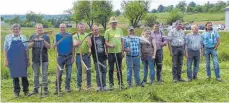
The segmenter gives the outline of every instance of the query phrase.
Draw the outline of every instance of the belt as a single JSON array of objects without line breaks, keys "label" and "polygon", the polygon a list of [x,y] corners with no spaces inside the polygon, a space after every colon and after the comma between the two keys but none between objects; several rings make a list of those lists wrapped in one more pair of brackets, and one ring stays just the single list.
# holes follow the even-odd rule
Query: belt
[{"label": "belt", "polygon": [[139,56],[135,56],[125,55],[128,57],[137,57]]},{"label": "belt", "polygon": [[[89,53],[84,53],[86,54],[81,54],[83,55],[87,55]],[[76,53],[76,55],[80,55],[80,53]]]},{"label": "belt", "polygon": [[210,47],[212,48],[204,48],[207,49],[214,49],[214,47]]},{"label": "belt", "polygon": [[67,55],[62,55],[58,54],[58,56],[65,57],[71,56],[73,54],[71,53]]},{"label": "belt", "polygon": [[185,46],[171,46],[174,48],[183,48]]}]

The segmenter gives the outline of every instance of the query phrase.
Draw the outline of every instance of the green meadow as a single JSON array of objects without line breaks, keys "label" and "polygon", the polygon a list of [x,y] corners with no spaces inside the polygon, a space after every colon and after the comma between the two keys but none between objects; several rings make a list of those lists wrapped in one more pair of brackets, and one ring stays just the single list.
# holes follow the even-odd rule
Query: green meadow
[{"label": "green meadow", "polygon": [[[63,91],[63,97],[58,97],[53,94],[55,90],[55,80],[56,60],[55,53],[53,49],[48,50],[49,56],[49,68],[48,72],[49,84],[50,95],[44,98],[39,98],[39,94],[29,97],[25,97],[21,91],[19,98],[14,98],[13,93],[13,86],[11,77],[9,75],[9,69],[4,67],[4,61],[3,49],[1,49],[1,100],[3,102],[77,102],[139,102],[205,102],[229,102],[229,51],[229,44],[227,40],[229,40],[229,32],[220,32],[221,43],[218,49],[218,53],[222,80],[222,82],[217,82],[214,75],[213,68],[212,69],[212,80],[206,80],[205,63],[204,57],[201,57],[201,61],[198,75],[198,79],[191,82],[176,83],[172,83],[172,77],[171,58],[169,54],[168,47],[164,47],[164,53],[163,70],[162,74],[164,82],[161,84],[154,83],[153,85],[147,85],[144,87],[135,87],[128,89],[123,90],[119,90],[117,81],[116,72],[114,75],[115,85],[115,89],[112,91],[96,92],[96,87],[95,70],[92,62],[92,83],[93,89],[89,91],[76,91],[76,72],[77,72],[75,63],[73,64],[71,84],[71,92],[67,94],[64,90],[64,82],[62,83]],[[28,69],[29,89],[31,93],[33,89],[33,71],[30,65]],[[22,28],[21,33],[22,34],[26,35],[27,39],[32,33],[36,32],[34,28]],[[1,48],[3,47],[4,38],[10,30],[7,28],[1,28]],[[126,84],[126,62],[124,57],[122,67],[124,84]],[[186,65],[186,58],[184,61],[182,72],[182,78],[187,80]],[[58,29],[54,28],[45,28],[45,31],[49,31],[52,30],[54,34],[50,34],[51,42],[53,42],[53,38]],[[136,34],[140,35],[143,29],[136,29]],[[143,70],[142,65],[140,69],[141,79],[143,78]],[[122,28],[126,36],[127,34],[127,28]],[[76,31],[70,27],[68,30],[70,32]],[[62,79],[65,80],[65,71]],[[107,77],[107,86],[108,84],[108,75]],[[99,32],[103,33],[103,29]],[[211,62],[211,68],[213,66]],[[31,59],[31,53],[30,56]]]}]

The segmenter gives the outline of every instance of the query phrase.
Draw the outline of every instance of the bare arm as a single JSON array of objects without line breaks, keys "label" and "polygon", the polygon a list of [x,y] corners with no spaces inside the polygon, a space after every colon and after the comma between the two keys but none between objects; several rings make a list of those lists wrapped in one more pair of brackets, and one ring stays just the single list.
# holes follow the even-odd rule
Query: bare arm
[{"label": "bare arm", "polygon": [[156,54],[157,48],[156,46],[156,42],[154,38],[152,41],[152,42],[154,49],[154,53],[153,55],[155,58]]},{"label": "bare arm", "polygon": [[162,41],[163,46],[166,46],[168,42],[165,35],[164,36],[164,32],[162,35],[163,43]]},{"label": "bare arm", "polygon": [[9,67],[8,62],[7,52],[8,51],[4,50],[4,55],[5,59],[4,57],[4,63],[5,67]]},{"label": "bare arm", "polygon": [[187,59],[188,57],[188,48],[186,44],[185,46],[185,55]]},{"label": "bare arm", "polygon": [[110,44],[108,40],[105,40],[105,45],[109,48],[113,48],[115,46],[112,44]]},{"label": "bare arm", "polygon": [[168,41],[168,47],[171,57],[172,55],[172,48],[170,43]]},{"label": "bare arm", "polygon": [[91,48],[92,44],[91,39],[90,37],[87,37],[88,43],[87,43],[89,48]]},{"label": "bare arm", "polygon": [[51,47],[50,44],[46,41],[44,40],[45,47],[48,49],[52,48]]},{"label": "bare arm", "polygon": [[4,58],[5,56],[4,61],[8,61],[7,55],[7,51],[5,49],[4,52]]},{"label": "bare arm", "polygon": [[218,47],[220,43],[220,38],[217,38],[217,43],[215,47],[214,46],[215,51]]},{"label": "bare arm", "polygon": [[125,40],[121,39],[122,47],[122,53],[124,53],[124,41]]},{"label": "bare arm", "polygon": [[29,42],[28,45],[28,49],[32,48],[34,46],[34,42]]}]

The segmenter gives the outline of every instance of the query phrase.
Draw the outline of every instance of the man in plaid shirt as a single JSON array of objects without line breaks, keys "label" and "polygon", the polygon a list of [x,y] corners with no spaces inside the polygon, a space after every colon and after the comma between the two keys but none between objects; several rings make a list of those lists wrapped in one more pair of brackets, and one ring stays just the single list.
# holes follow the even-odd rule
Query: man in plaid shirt
[{"label": "man in plaid shirt", "polygon": [[127,83],[129,88],[132,87],[132,69],[134,72],[134,76],[136,85],[139,86],[141,85],[140,80],[140,74],[139,76],[140,70],[140,39],[133,36],[135,35],[134,29],[131,25],[131,28],[130,26],[128,30],[129,34],[128,36],[124,41],[124,51],[126,52],[126,56],[127,72]]}]

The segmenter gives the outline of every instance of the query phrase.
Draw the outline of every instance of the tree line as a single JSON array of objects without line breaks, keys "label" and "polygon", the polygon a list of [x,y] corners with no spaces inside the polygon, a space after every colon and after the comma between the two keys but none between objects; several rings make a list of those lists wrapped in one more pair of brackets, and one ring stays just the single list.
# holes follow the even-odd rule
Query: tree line
[{"label": "tree line", "polygon": [[223,1],[219,1],[215,3],[210,3],[210,1],[209,1],[203,5],[200,5],[196,3],[193,1],[192,1],[188,3],[184,0],[183,1],[179,1],[179,3],[178,4],[174,6],[175,5],[163,6],[164,5],[159,5],[157,9],[155,9],[151,10],[152,13],[161,12],[169,12],[173,10],[174,9],[180,9],[180,11],[185,12],[191,13],[194,12],[208,12],[212,13],[217,12],[224,12],[224,8],[228,6],[229,6],[229,0],[227,2]]},{"label": "tree line", "polygon": [[[134,27],[138,27],[142,25],[148,26],[151,27],[156,23],[157,19],[157,17],[152,13],[159,12],[170,12],[169,15],[166,20],[166,24],[170,24],[171,25],[174,21],[179,20],[183,20],[184,13],[187,12],[223,12],[225,7],[229,6],[229,1],[225,2],[223,1],[219,1],[215,4],[208,2],[207,3],[203,5],[199,5],[194,2],[193,1],[188,4],[184,1],[179,1],[179,3],[175,6],[171,5],[167,6],[160,5],[159,4],[158,9],[149,10],[151,2],[151,0],[137,1],[127,1],[123,0],[121,4],[121,8],[122,12],[120,10],[112,11],[113,7],[111,1],[77,1],[73,2],[73,7],[69,9],[64,11],[66,13],[70,15],[50,19],[46,20],[42,14],[37,14],[33,12],[30,12],[26,14],[25,20],[20,20],[19,16],[15,16],[15,17],[9,20],[4,21],[10,24],[17,23],[21,24],[22,27],[33,27],[37,23],[41,23],[46,27],[58,27],[60,23],[66,22],[67,21],[68,23],[75,22],[76,24],[80,22],[84,22],[91,28],[94,24],[102,26],[105,31],[107,29],[107,25],[111,16],[118,16],[122,14],[123,16],[129,20],[129,25],[131,25]],[[1,17],[1,21],[5,19]]]}]

